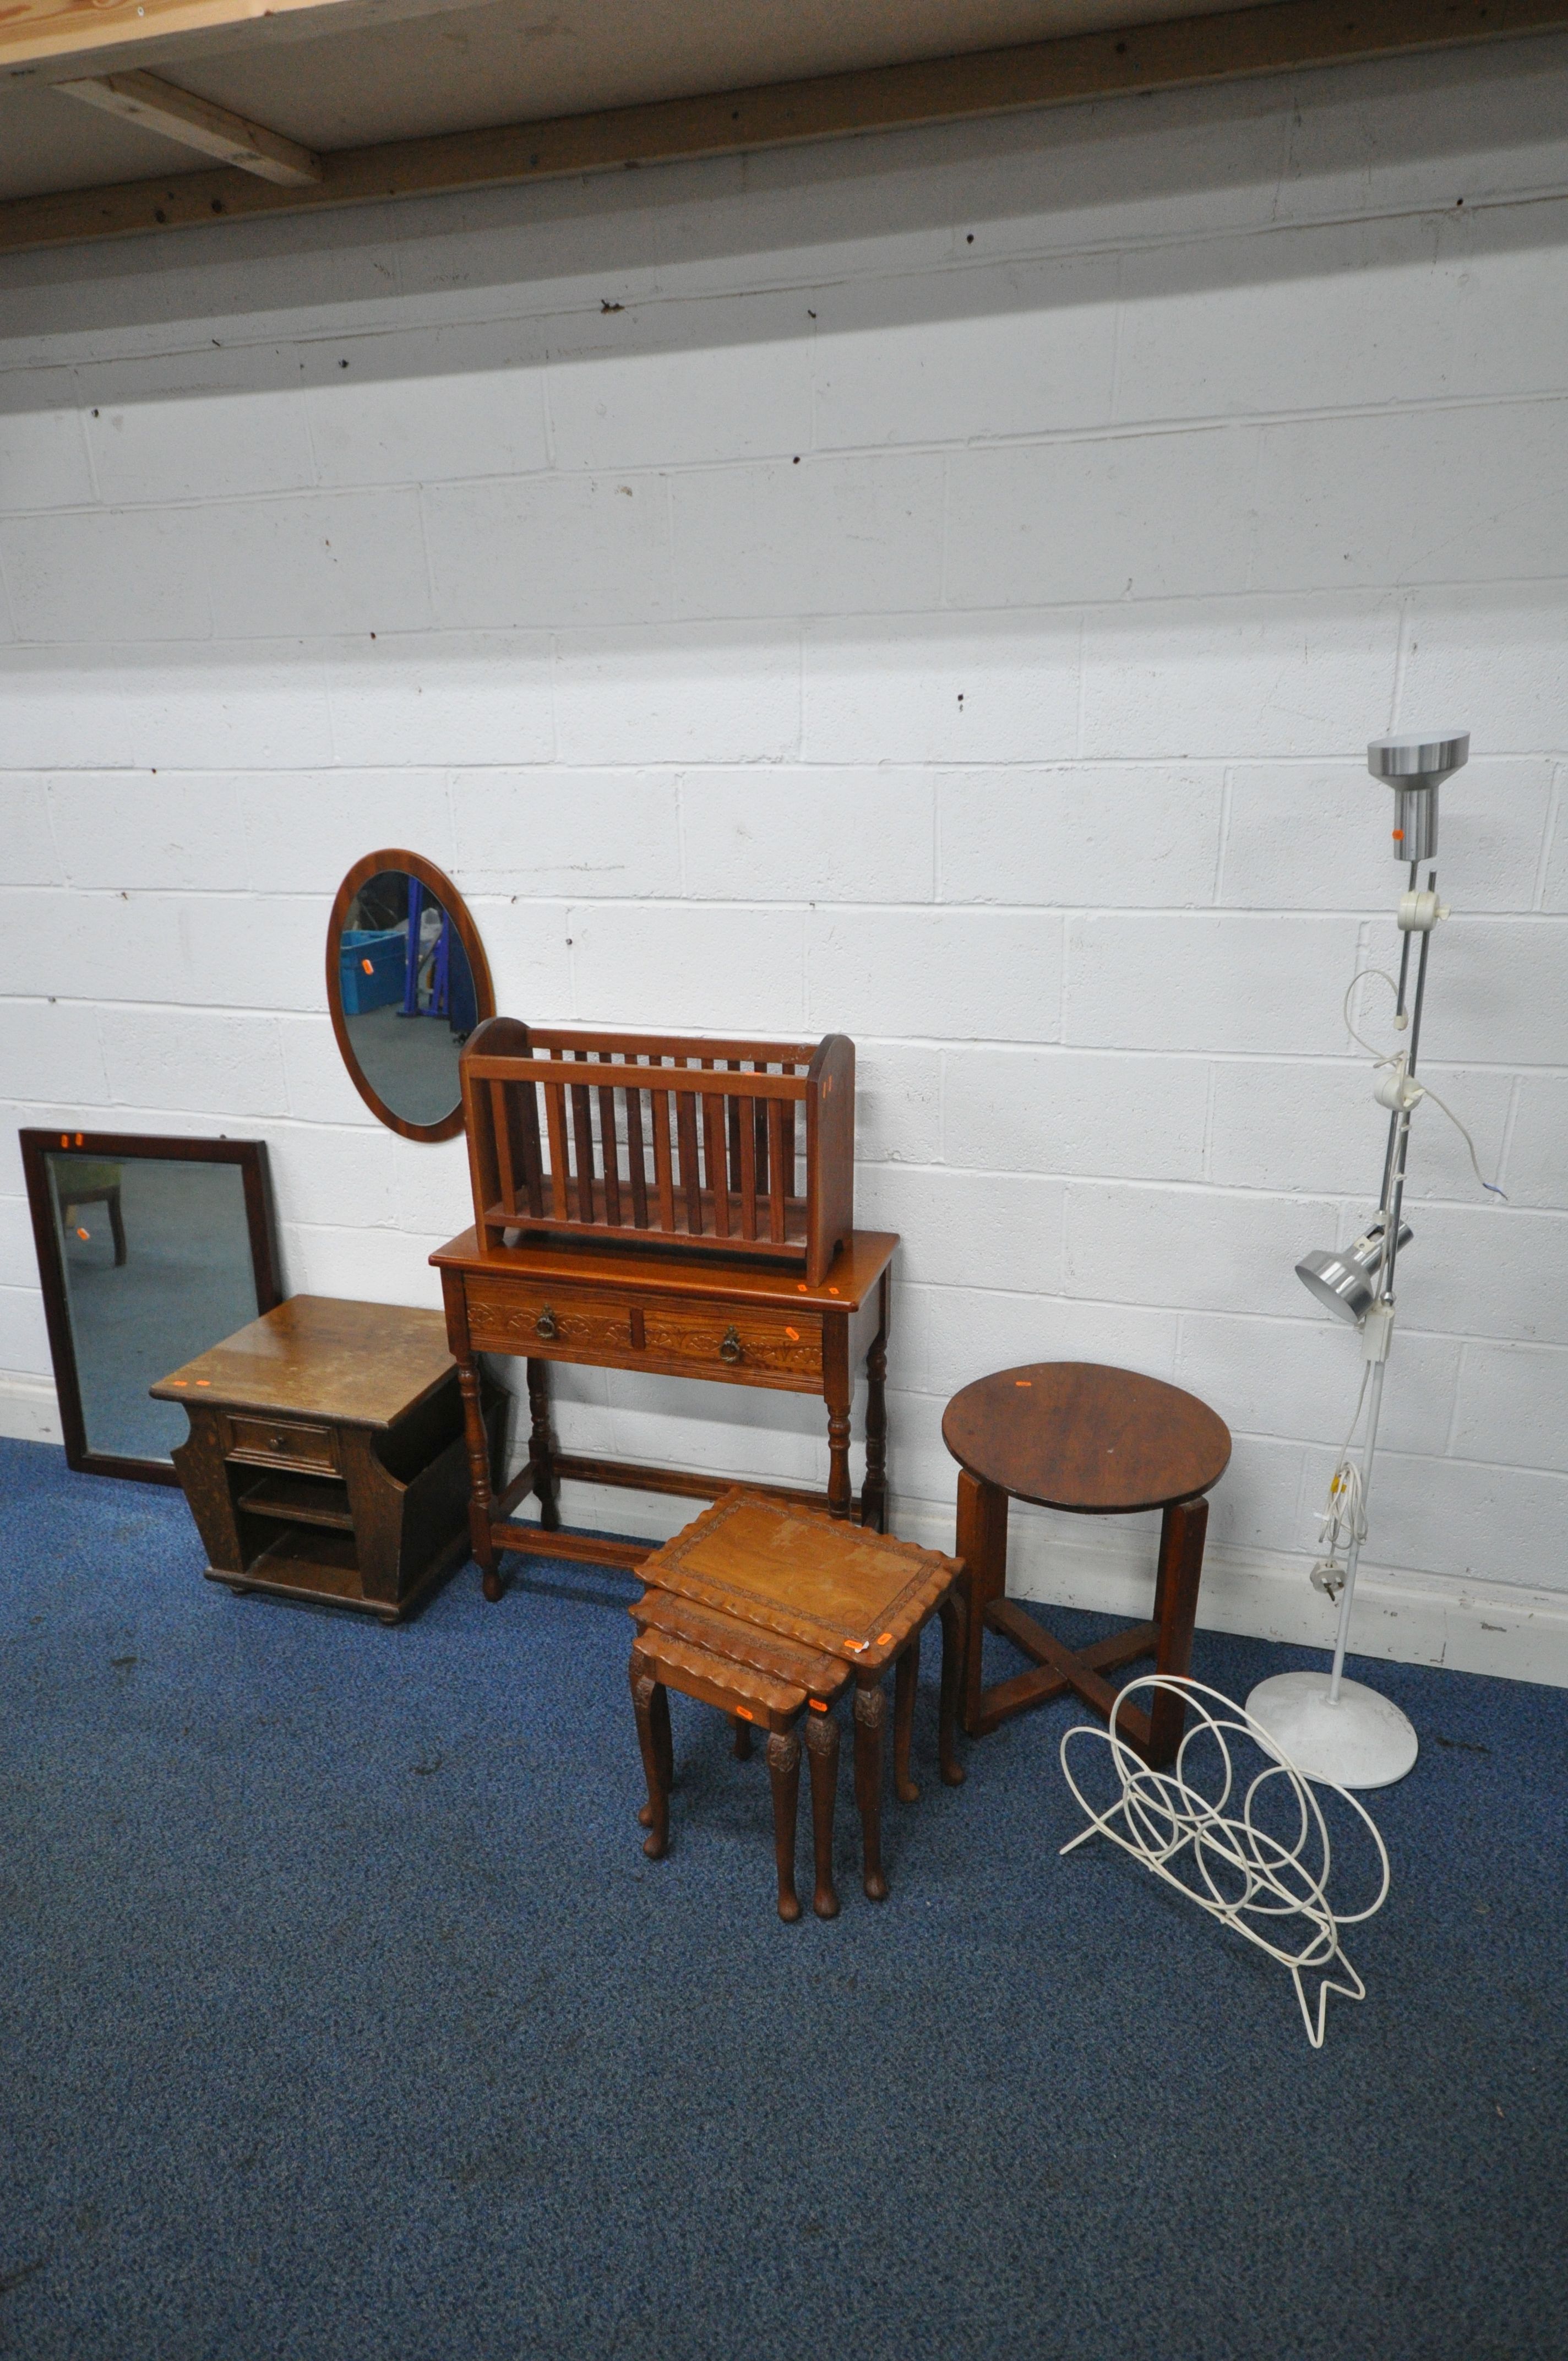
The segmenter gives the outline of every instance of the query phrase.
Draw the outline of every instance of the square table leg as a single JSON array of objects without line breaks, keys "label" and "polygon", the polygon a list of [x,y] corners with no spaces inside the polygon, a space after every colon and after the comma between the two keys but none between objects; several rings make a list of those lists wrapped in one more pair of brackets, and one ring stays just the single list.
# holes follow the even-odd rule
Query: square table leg
[{"label": "square table leg", "polygon": [[992,1605],[1004,1597],[1009,1496],[996,1487],[983,1483],[967,1470],[960,1470],[958,1482],[956,1553],[965,1565],[967,1587],[967,1630],[964,1647],[962,1716],[965,1729],[970,1736],[981,1734],[983,1717],[982,1685],[984,1635]]},{"label": "square table leg", "polygon": [[[1168,1504],[1163,1513],[1155,1612],[1158,1633],[1155,1657],[1156,1674],[1182,1678],[1189,1675],[1208,1516],[1206,1498]],[[1185,1723],[1185,1703],[1180,1695],[1156,1690],[1149,1711],[1146,1758],[1155,1769],[1168,1769],[1178,1752]]]}]

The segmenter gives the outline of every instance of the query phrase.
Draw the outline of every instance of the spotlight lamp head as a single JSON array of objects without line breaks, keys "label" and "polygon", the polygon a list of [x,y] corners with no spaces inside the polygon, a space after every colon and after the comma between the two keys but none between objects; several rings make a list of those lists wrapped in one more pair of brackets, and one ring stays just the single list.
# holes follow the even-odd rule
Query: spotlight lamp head
[{"label": "spotlight lamp head", "polygon": [[1438,791],[1442,784],[1468,761],[1470,742],[1468,730],[1446,730],[1394,734],[1369,742],[1366,762],[1371,774],[1393,787],[1395,797],[1392,849],[1396,859],[1408,863],[1433,858],[1437,850]]},{"label": "spotlight lamp head", "polygon": [[[1359,1325],[1376,1300],[1378,1273],[1383,1256],[1383,1223],[1376,1217],[1365,1233],[1346,1249],[1312,1250],[1295,1266],[1298,1277],[1325,1308],[1352,1325]],[[1401,1253],[1413,1235],[1410,1226],[1401,1221],[1398,1232],[1398,1248]]]}]

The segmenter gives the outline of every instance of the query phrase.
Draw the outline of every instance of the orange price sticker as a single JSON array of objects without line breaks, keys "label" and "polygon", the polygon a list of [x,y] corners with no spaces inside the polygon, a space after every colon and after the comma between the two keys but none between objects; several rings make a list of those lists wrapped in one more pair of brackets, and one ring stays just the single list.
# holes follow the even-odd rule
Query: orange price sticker
[{"label": "orange price sticker", "polygon": [[784,1333],[787,1338],[793,1341],[799,1341],[799,1331],[794,1327],[786,1326]]},{"label": "orange price sticker", "polygon": [[894,1635],[890,1631],[878,1635],[878,1645],[886,1645],[892,1642]]},{"label": "orange price sticker", "polygon": [[1014,1381],[1016,1388],[1026,1389],[1032,1388],[1032,1380],[1020,1379]]},{"label": "orange price sticker", "polygon": [[78,1225],[75,1233],[79,1239],[85,1241],[90,1241],[90,1232],[84,1227]]},{"label": "orange price sticker", "polygon": [[367,957],[361,960],[362,972],[368,976],[372,976],[374,972],[373,961]]},{"label": "orange price sticker", "polygon": [[749,1722],[754,1720],[754,1714],[749,1709],[742,1707],[737,1708],[738,1717]]}]

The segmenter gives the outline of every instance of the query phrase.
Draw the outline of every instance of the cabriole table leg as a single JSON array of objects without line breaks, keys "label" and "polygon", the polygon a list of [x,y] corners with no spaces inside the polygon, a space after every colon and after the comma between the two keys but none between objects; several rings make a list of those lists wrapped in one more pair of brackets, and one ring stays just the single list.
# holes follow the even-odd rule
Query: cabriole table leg
[{"label": "cabriole table leg", "polygon": [[895,1662],[894,1681],[894,1784],[900,1803],[914,1803],[919,1799],[919,1787],[911,1775],[910,1763],[914,1715],[918,1680],[920,1635],[917,1630]]},{"label": "cabriole table leg", "polygon": [[802,1914],[795,1885],[795,1841],[799,1780],[800,1741],[794,1730],[771,1733],[767,1748],[767,1760],[773,1791],[779,1916],[788,1924],[797,1920]]},{"label": "cabriole table leg", "polygon": [[634,1651],[630,1664],[630,1681],[637,1729],[648,1793],[647,1804],[639,1811],[639,1822],[650,1830],[642,1848],[648,1859],[662,1859],[668,1848],[668,1785],[655,1719],[655,1701],[663,1702],[667,1730],[667,1700],[663,1690],[645,1659]]},{"label": "cabriole table leg", "polygon": [[884,1899],[889,1890],[882,1862],[881,1830],[883,1769],[883,1739],[886,1709],[885,1695],[879,1681],[866,1686],[857,1686],[854,1697],[855,1787],[862,1830],[864,1893],[872,1900]]},{"label": "cabriole table leg", "polygon": [[820,1918],[831,1918],[839,1915],[839,1904],[833,1879],[833,1841],[840,1740],[839,1725],[831,1711],[808,1710],[806,1725],[806,1741],[809,1764],[813,1826],[815,1882],[814,1910]]}]

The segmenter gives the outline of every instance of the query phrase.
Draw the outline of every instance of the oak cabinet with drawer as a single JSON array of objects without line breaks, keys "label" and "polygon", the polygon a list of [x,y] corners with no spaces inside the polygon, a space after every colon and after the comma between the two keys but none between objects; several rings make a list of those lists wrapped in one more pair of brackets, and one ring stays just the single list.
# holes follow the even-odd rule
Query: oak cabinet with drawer
[{"label": "oak cabinet with drawer", "polygon": [[[396,1621],[467,1554],[469,1465],[458,1382],[438,1312],[302,1296],[287,1301],[152,1388],[155,1397],[181,1403],[190,1414],[190,1435],[172,1456],[208,1556],[208,1577],[231,1587],[351,1606]],[[479,1406],[486,1452],[497,1451],[502,1399],[493,1389]]]}]

